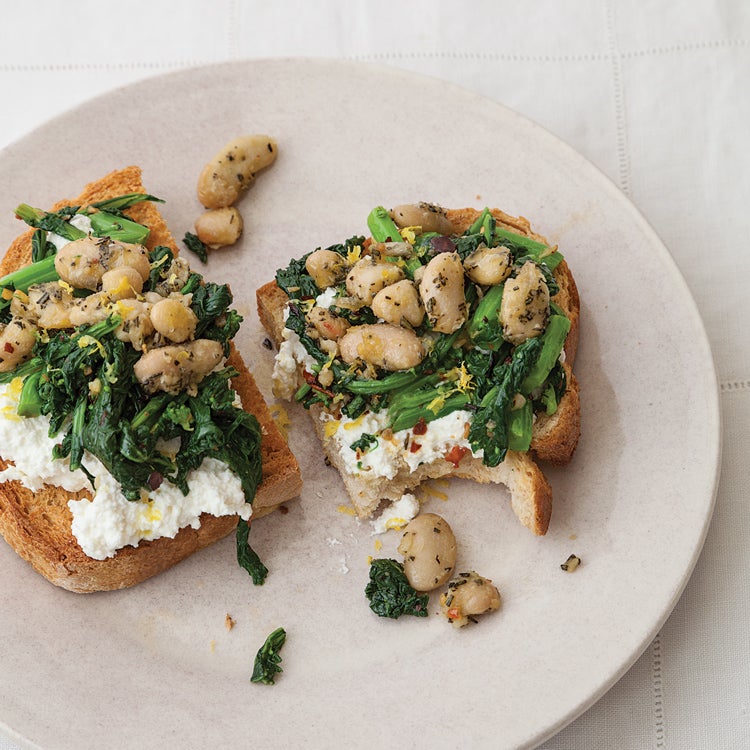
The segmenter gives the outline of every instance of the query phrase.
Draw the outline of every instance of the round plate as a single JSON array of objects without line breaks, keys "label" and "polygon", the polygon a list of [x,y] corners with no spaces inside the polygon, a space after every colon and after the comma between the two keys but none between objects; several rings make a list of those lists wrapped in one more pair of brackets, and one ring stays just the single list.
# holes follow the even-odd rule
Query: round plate
[{"label": "round plate", "polygon": [[[370,556],[394,556],[399,534],[388,532],[379,551],[370,525],[340,511],[347,501],[340,478],[323,460],[303,410],[290,406],[290,444],[300,460],[305,486],[300,500],[252,527],[251,543],[272,572],[260,588],[236,565],[231,537],[132,590],[83,596],[53,588],[0,542],[0,633],[0,722],[18,742],[53,747],[227,747],[246,740],[263,747],[336,746],[456,746],[523,747],[541,742],[584,711],[633,664],[671,612],[696,562],[712,514],[720,448],[717,390],[711,354],[695,305],[668,252],[635,208],[586,160],[548,133],[500,105],[435,80],[362,64],[323,61],[279,60],[220,65],[159,77],[102,96],[44,125],[0,154],[4,204],[0,209],[0,243],[7,245],[21,229],[12,212],[18,202],[47,206],[118,166],[141,164],[147,190],[168,200],[163,211],[177,238],[190,230],[200,211],[194,188],[202,166],[227,141],[241,133],[265,132],[278,138],[280,156],[239,203],[247,229],[239,245],[213,253],[203,272],[213,281],[231,281],[237,307],[245,318],[238,345],[269,399],[272,360],[255,312],[254,291],[292,257],[366,231],[365,219],[371,207],[426,200],[453,207],[490,205],[531,218],[533,227],[559,245],[575,274],[582,298],[581,340],[576,372],[581,384],[583,435],[571,465],[547,471],[556,499],[547,537],[535,538],[513,518],[505,488],[455,481],[429,487],[425,508],[447,517],[459,540],[459,570],[474,569],[495,581],[503,595],[503,609],[460,631],[449,626],[432,595],[429,618],[380,619],[371,612],[364,594]],[[249,683],[255,654],[267,635],[279,625],[287,630],[281,674],[273,687]],[[559,569],[572,552],[584,562],[573,575]],[[231,632],[224,627],[227,613],[237,622]]]}]

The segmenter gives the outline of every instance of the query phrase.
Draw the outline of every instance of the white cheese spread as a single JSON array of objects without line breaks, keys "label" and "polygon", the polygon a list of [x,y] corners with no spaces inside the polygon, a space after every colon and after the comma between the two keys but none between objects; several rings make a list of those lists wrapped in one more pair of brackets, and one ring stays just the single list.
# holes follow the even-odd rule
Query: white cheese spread
[{"label": "white cheese spread", "polygon": [[70,500],[68,504],[73,516],[72,532],[85,554],[95,559],[107,559],[122,547],[161,537],[174,537],[182,527],[199,527],[201,512],[219,516],[235,514],[246,520],[252,514],[252,505],[246,503],[240,480],[225,463],[212,459],[205,459],[200,467],[187,475],[189,491],[187,495],[165,480],[156,490],[146,493],[140,501],[128,501],[111,475],[95,457],[86,453],[83,465],[96,478],[94,491],[82,470],[70,471],[68,459],[52,460],[52,449],[56,441],[48,436],[49,420],[44,416],[24,418],[18,416],[17,407],[21,389],[21,379],[17,378],[7,385],[0,384],[0,444],[3,458],[15,464],[0,473],[0,481],[18,480],[31,491],[38,491],[46,484],[58,486],[70,492],[86,489],[93,493],[93,500]]},{"label": "white cheese spread", "polygon": [[382,534],[391,529],[400,530],[419,513],[420,507],[420,503],[414,495],[406,492],[399,500],[394,501],[382,512],[380,516],[371,522],[373,529],[373,534]]},{"label": "white cheese spread", "polygon": [[285,328],[283,332],[283,339],[275,358],[272,379],[272,385],[274,394],[277,398],[291,400],[298,387],[298,379],[297,364],[301,364],[308,372],[312,372],[316,362],[308,353],[297,334],[289,328]]},{"label": "white cheese spread", "polygon": [[[465,450],[477,457],[482,457],[483,451],[473,452],[467,436],[467,426],[471,420],[471,413],[465,410],[459,410],[427,423],[416,435],[413,428],[391,433],[387,431],[388,415],[386,410],[376,413],[368,412],[354,420],[344,417],[338,421],[325,412],[320,416],[326,423],[324,433],[335,442],[338,450],[343,459],[347,472],[353,475],[370,472],[375,476],[393,479],[401,468],[408,467],[412,472],[421,464],[445,458],[447,453],[455,447]],[[366,449],[352,450],[351,445],[365,434],[373,435],[377,442]]]},{"label": "white cheese spread", "polygon": [[[83,214],[76,214],[70,219],[69,224],[89,234],[91,233],[92,229],[91,221],[89,217]],[[47,241],[51,242],[58,250],[71,241],[53,232],[49,232],[47,236]]]},{"label": "white cheese spread", "polygon": [[316,297],[315,302],[316,306],[327,309],[330,308],[338,294],[336,287],[327,287],[321,294]]}]

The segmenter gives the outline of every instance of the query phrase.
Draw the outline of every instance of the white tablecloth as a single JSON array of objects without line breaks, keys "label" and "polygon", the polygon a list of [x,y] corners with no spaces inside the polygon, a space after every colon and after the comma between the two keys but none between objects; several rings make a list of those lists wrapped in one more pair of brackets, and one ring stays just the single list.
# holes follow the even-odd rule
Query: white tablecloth
[{"label": "white tablecloth", "polygon": [[[0,148],[15,140],[51,116],[113,87],[184,67],[237,59],[283,56],[331,57],[377,62],[442,78],[499,101],[538,122],[588,157],[639,207],[670,249],[695,298],[710,337],[720,381],[724,439],[722,474],[715,514],[701,558],[681,600],[655,640],[628,673],[589,711],[542,746],[548,750],[603,748],[750,748],[750,543],[750,481],[746,470],[750,441],[750,340],[747,289],[750,278],[750,3],[746,0],[528,0],[475,0],[465,3],[442,0],[307,0],[180,0],[134,0],[114,5],[91,0],[28,0],[3,6],[0,35]],[[0,735],[0,750],[16,749],[14,743]]]}]

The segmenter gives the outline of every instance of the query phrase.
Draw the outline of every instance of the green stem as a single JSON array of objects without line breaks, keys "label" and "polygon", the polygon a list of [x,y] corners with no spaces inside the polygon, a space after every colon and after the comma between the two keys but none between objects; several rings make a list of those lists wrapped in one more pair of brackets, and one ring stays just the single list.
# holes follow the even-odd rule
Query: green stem
[{"label": "green stem", "polygon": [[41,209],[35,208],[27,204],[19,204],[15,211],[15,215],[33,228],[50,231],[70,241],[73,241],[88,236],[85,232],[70,224],[67,220],[56,214],[47,212]]},{"label": "green stem", "polygon": [[531,443],[533,422],[533,408],[531,400],[526,400],[524,404],[520,408],[510,411],[508,418],[507,428],[508,440],[508,449],[521,452],[528,451]]},{"label": "green stem", "polygon": [[41,399],[38,388],[43,371],[39,370],[25,377],[17,411],[18,415],[22,417],[34,417],[41,415]]},{"label": "green stem", "polygon": [[383,242],[392,241],[396,242],[401,241],[400,231],[384,207],[378,206],[371,211],[367,219],[367,223],[373,238],[378,242]]},{"label": "green stem", "polygon": [[354,380],[346,384],[345,388],[353,394],[370,395],[389,392],[405,386],[414,384],[418,380],[418,375],[412,370],[394,373],[385,377],[381,380],[374,379],[360,380]]},{"label": "green stem", "polygon": [[141,202],[147,201],[164,203],[164,200],[148,194],[140,193],[129,193],[123,195],[95,202],[90,204],[91,207],[106,211],[121,211],[131,207]]},{"label": "green stem", "polygon": [[96,236],[109,238],[117,241],[138,244],[145,242],[150,232],[149,228],[121,216],[100,211],[90,215],[91,224],[93,232]]},{"label": "green stem", "polygon": [[520,392],[527,395],[536,388],[542,386],[558,359],[571,325],[570,321],[567,317],[560,315],[552,315],[549,319],[546,330],[542,335],[542,346],[538,358],[521,384]]},{"label": "green stem", "polygon": [[[54,256],[50,256],[44,259],[23,267],[1,278],[0,279],[0,290],[9,289],[19,290],[24,292],[28,290],[29,286],[46,282],[58,280],[59,276],[55,269]],[[8,307],[10,303],[9,299],[0,298],[0,312]]]}]

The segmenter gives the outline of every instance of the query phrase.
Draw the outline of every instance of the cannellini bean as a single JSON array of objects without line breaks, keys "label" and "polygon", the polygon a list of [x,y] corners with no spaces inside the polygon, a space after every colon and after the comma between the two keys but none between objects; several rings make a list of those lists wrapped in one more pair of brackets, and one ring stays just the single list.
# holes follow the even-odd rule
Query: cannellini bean
[{"label": "cannellini bean", "polygon": [[190,267],[188,262],[180,257],[176,257],[160,274],[160,279],[155,286],[155,292],[161,296],[166,297],[173,293],[179,292],[186,284],[190,275]]},{"label": "cannellini bean", "polygon": [[522,267],[516,277],[508,279],[505,283],[500,308],[500,321],[503,327],[503,338],[516,346],[529,338],[537,337],[544,331],[549,314],[550,293],[542,273],[533,261],[527,261]]},{"label": "cannellini bean", "polygon": [[349,327],[348,321],[342,317],[335,314],[328,309],[316,306],[312,308],[307,315],[307,319],[310,324],[314,326],[320,337],[327,340],[337,340],[342,337]]},{"label": "cannellini bean", "polygon": [[151,321],[155,330],[166,338],[176,343],[184,342],[194,334],[197,324],[197,317],[193,311],[178,299],[174,298],[166,298],[153,305],[150,312]]},{"label": "cannellini bean", "polygon": [[79,326],[87,324],[92,324],[106,319],[111,313],[109,306],[112,300],[106,292],[97,292],[86,297],[72,299],[68,310],[69,321],[72,326]]},{"label": "cannellini bean", "polygon": [[346,274],[347,268],[347,263],[345,258],[340,254],[334,251],[325,249],[319,249],[312,252],[307,258],[305,262],[306,269],[319,289],[323,290],[336,284],[342,280]]},{"label": "cannellini bean", "polygon": [[502,283],[511,273],[511,260],[510,250],[505,247],[488,247],[481,243],[477,248],[465,258],[463,264],[466,275],[477,284],[486,285],[496,285]]},{"label": "cannellini bean", "polygon": [[102,292],[105,292],[111,300],[133,298],[143,290],[143,279],[138,270],[129,266],[123,266],[105,272],[102,276],[101,280]]},{"label": "cannellini bean", "polygon": [[7,372],[13,370],[16,366],[29,357],[36,342],[35,327],[23,319],[13,316],[7,324],[0,324],[0,372]]},{"label": "cannellini bean", "polygon": [[175,394],[185,390],[191,390],[210,372],[220,363],[223,357],[223,348],[220,342],[204,339],[199,339],[185,344],[168,346],[152,349],[141,356],[134,366],[134,373],[146,392],[151,393],[159,391]]},{"label": "cannellini bean", "polygon": [[277,145],[274,139],[266,135],[255,134],[242,136],[234,139],[224,146],[203,169],[199,177],[197,187],[198,200],[207,208],[218,208],[231,206],[252,183],[257,172],[273,163],[277,154]]},{"label": "cannellini bean", "polygon": [[410,258],[414,256],[414,247],[408,242],[385,242],[383,243],[378,243],[377,248],[380,255],[403,258]]},{"label": "cannellini bean", "polygon": [[230,206],[207,210],[196,220],[195,225],[196,234],[201,241],[209,247],[214,249],[235,244],[243,233],[243,220],[241,215],[235,207]]},{"label": "cannellini bean", "polygon": [[358,261],[352,268],[346,278],[346,289],[349,294],[358,298],[366,305],[370,305],[375,295],[382,289],[404,278],[404,271],[395,264],[380,262],[376,259],[371,257],[367,257]]},{"label": "cannellini bean", "polygon": [[454,228],[448,218],[444,209],[437,205],[425,202],[420,202],[416,204],[407,204],[394,207],[390,213],[395,223],[401,228],[409,226],[420,226],[423,232],[437,232],[441,234],[450,234],[454,232]]},{"label": "cannellini bean", "polygon": [[122,321],[115,331],[115,336],[120,340],[126,343],[130,343],[136,350],[141,350],[150,336],[154,333],[154,328],[150,318],[151,303],[143,300],[133,299],[123,299],[111,306],[111,311],[120,316]]},{"label": "cannellini bean", "polygon": [[464,274],[460,256],[455,253],[439,253],[426,265],[419,287],[420,294],[430,323],[435,331],[442,333],[451,333],[459,328],[466,321],[467,309],[464,294]]},{"label": "cannellini bean", "polygon": [[499,609],[502,601],[498,590],[490,580],[481,576],[474,571],[461,574],[449,582],[447,592],[441,596],[440,602],[444,613],[455,627],[462,627],[468,623],[470,617]]},{"label": "cannellini bean", "polygon": [[148,251],[143,245],[109,240],[105,238],[97,241],[100,255],[100,261],[105,271],[121,267],[130,267],[136,269],[144,282],[148,280],[151,271]]},{"label": "cannellini bean", "polygon": [[386,323],[352,326],[339,341],[339,348],[342,359],[349,364],[359,360],[371,365],[390,371],[405,370],[415,366],[421,362],[425,355],[423,344],[412,330]]},{"label": "cannellini bean", "polygon": [[55,269],[62,280],[74,287],[96,291],[106,268],[101,264],[100,247],[102,240],[98,240],[89,236],[67,243],[56,253],[54,261]]},{"label": "cannellini bean", "polygon": [[28,290],[28,300],[25,304],[26,310],[25,316],[29,321],[34,322],[41,328],[60,329],[71,327],[70,313],[74,298],[69,288],[57,282],[48,282],[30,286]]},{"label": "cannellini bean", "polygon": [[370,304],[375,316],[395,325],[401,325],[404,320],[410,325],[415,327],[420,325],[424,317],[424,309],[419,295],[413,282],[407,278],[386,287],[377,293]]},{"label": "cannellini bean", "polygon": [[404,572],[410,584],[415,590],[423,592],[433,590],[448,581],[454,570],[457,557],[457,548],[455,536],[448,522],[438,514],[426,513],[417,516],[406,525],[397,551],[404,556]]}]

